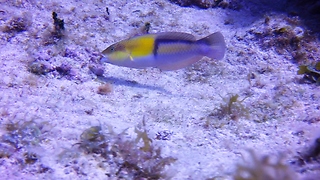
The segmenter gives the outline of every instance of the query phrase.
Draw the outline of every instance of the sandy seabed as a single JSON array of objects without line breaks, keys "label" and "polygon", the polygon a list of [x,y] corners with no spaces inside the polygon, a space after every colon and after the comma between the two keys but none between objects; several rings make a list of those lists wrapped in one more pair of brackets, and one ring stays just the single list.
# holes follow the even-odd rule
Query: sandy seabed
[{"label": "sandy seabed", "polygon": [[[0,179],[188,179],[306,179],[315,180],[320,178],[319,150],[316,141],[320,136],[320,87],[303,79],[303,75],[297,75],[299,65],[305,63],[309,65],[319,58],[319,41],[311,35],[307,36],[308,29],[300,23],[298,17],[290,17],[285,12],[271,11],[269,6],[258,6],[252,3],[235,9],[182,7],[165,0],[77,1],[52,0],[48,1],[10,1],[0,0],[0,87],[1,91],[0,100]],[[223,60],[216,61],[205,58],[192,66],[177,71],[161,71],[155,68],[135,69],[99,63],[101,56],[100,52],[110,45],[129,37],[144,26],[147,22],[151,24],[150,33],[175,31],[191,33],[199,39],[219,30],[225,37],[227,51]],[[169,157],[173,159],[159,171],[161,176],[148,176],[149,159],[128,160],[129,155],[139,157],[140,152],[154,153],[152,148],[161,148],[161,157],[156,155],[155,163],[162,158]],[[54,25],[53,12],[57,13],[58,22],[63,20],[64,29],[59,29],[59,24]],[[286,39],[295,39],[295,45]],[[131,144],[122,148],[122,143]],[[123,150],[128,150],[124,157]]]}]

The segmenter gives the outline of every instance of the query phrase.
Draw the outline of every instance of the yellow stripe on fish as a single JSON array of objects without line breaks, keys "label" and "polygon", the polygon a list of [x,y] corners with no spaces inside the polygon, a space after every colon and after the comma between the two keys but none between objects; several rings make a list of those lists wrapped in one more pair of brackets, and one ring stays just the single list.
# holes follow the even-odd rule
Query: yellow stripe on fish
[{"label": "yellow stripe on fish", "polygon": [[126,41],[124,44],[125,48],[128,53],[130,53],[131,57],[134,58],[145,56],[146,56],[152,53],[154,48],[154,43],[155,39],[154,36],[150,35],[148,36],[142,36],[135,38],[131,39],[130,41]]},{"label": "yellow stripe on fish", "polygon": [[177,70],[188,66],[200,60],[205,56],[214,59],[222,59],[224,56],[226,47],[223,35],[219,32],[214,33],[206,37],[199,40],[196,40],[194,36],[188,33],[174,32],[168,32],[164,33],[149,34],[135,37],[121,41],[110,46],[102,52],[103,56],[104,56],[101,61],[120,66],[135,68],[141,68],[154,67],[163,70]]}]

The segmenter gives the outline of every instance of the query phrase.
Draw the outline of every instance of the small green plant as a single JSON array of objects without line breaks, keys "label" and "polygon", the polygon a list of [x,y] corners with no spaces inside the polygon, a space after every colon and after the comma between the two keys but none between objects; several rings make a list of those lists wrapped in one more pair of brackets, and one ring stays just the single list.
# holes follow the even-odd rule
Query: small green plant
[{"label": "small green plant", "polygon": [[235,121],[242,117],[249,118],[249,111],[243,103],[243,101],[248,97],[246,97],[241,100],[239,100],[239,96],[240,95],[236,94],[234,95],[230,95],[230,96],[226,98],[219,96],[223,99],[224,103],[220,104],[220,106],[219,107],[214,109],[209,115],[203,118],[205,121],[204,127],[209,127],[220,128],[229,123],[229,120],[235,120]]},{"label": "small green plant", "polygon": [[218,110],[218,116],[223,117],[223,116],[227,116],[231,118],[230,119],[234,120],[238,120],[241,117],[248,117],[249,115],[248,109],[241,103],[248,97],[246,97],[241,100],[239,100],[239,95],[237,94],[233,95],[232,95],[226,98],[223,98],[225,103],[220,105],[220,107]]},{"label": "small green plant", "polygon": [[81,134],[80,139],[79,148],[89,154],[91,153],[98,154],[111,164],[113,164],[112,168],[113,170],[109,173],[109,177],[129,179],[162,179],[168,177],[164,170],[166,166],[171,164],[177,160],[172,157],[162,157],[161,152],[161,148],[155,146],[151,139],[148,135],[145,126],[145,121],[143,121],[141,128],[136,127],[134,131],[136,134],[136,139],[134,140],[127,136],[126,130],[119,134],[115,133],[111,127],[107,128],[109,132],[105,133],[100,126],[94,126],[87,129]]},{"label": "small green plant", "polygon": [[138,143],[139,143],[141,139],[143,143],[143,147],[142,145],[141,150],[146,151],[144,152],[150,151],[151,147],[152,140],[148,136],[147,132],[145,128],[146,125],[144,119],[143,121],[143,127],[144,127],[141,131],[140,129],[136,127],[135,130],[135,132],[137,135],[135,142]]},{"label": "small green plant", "polygon": [[87,129],[81,134],[80,138],[81,142],[79,143],[79,147],[85,151],[87,153],[92,153],[101,154],[106,153],[108,145],[106,141],[106,136],[102,133],[101,128],[100,126],[94,126]]}]

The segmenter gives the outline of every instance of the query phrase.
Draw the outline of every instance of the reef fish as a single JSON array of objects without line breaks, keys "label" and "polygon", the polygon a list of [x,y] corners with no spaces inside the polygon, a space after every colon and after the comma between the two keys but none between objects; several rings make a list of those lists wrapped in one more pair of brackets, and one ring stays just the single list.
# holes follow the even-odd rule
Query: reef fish
[{"label": "reef fish", "polygon": [[119,66],[134,68],[141,68],[154,67],[166,71],[184,68],[200,60],[205,56],[210,58],[219,60],[224,57],[226,47],[223,35],[219,31],[208,36],[198,40],[191,34],[179,32],[165,32],[163,33],[147,34],[130,38],[111,45],[102,52],[103,56],[100,62],[104,62]]}]

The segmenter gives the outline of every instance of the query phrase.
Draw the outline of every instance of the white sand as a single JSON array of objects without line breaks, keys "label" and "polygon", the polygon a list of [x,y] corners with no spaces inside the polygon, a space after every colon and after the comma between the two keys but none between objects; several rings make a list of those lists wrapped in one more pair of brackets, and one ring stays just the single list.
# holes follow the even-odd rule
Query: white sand
[{"label": "white sand", "polygon": [[[320,136],[319,106],[320,94],[318,85],[298,83],[302,75],[297,75],[298,65],[292,62],[287,52],[280,56],[273,48],[263,49],[252,32],[261,32],[268,28],[275,29],[290,25],[285,20],[285,15],[269,12],[270,24],[266,26],[263,15],[254,15],[258,10],[251,7],[244,7],[239,11],[218,8],[212,9],[183,8],[163,0],[149,1],[145,0],[100,1],[65,1],[61,0],[43,1],[8,1],[0,0],[0,38],[0,86],[1,90],[0,101],[0,135],[7,134],[6,125],[11,122],[25,122],[33,120],[38,123],[45,122],[44,138],[38,145],[15,151],[11,157],[0,159],[0,179],[108,179],[105,168],[97,166],[103,160],[95,155],[75,151],[74,144],[78,143],[82,132],[89,127],[100,125],[105,128],[110,124],[118,133],[127,128],[129,133],[134,137],[133,129],[145,119],[149,137],[153,138],[153,143],[163,149],[163,156],[173,156],[178,160],[167,168],[173,179],[202,179],[218,177],[231,180],[238,163],[244,162],[241,154],[248,156],[247,149],[252,149],[260,156],[285,154],[285,164],[295,160],[295,156],[311,145],[314,139]],[[97,94],[98,87],[104,82],[97,79],[88,67],[98,61],[100,52],[111,44],[127,37],[146,22],[151,22],[151,32],[175,31],[193,33],[198,39],[219,30],[224,34],[228,50],[224,59],[216,62],[205,59],[190,67],[175,71],[165,72],[155,69],[140,70],[104,64],[106,82],[112,84],[112,92],[106,95]],[[66,64],[71,67],[72,75],[59,78],[56,72],[36,76],[28,71],[28,63],[38,59],[51,67]],[[218,109],[227,103],[229,96],[239,94],[239,100],[246,98],[240,105],[249,115],[239,113],[236,121],[227,116],[217,116]],[[55,44],[43,45],[53,28],[52,11],[57,12],[59,18],[64,19],[66,37]],[[23,17],[31,23],[24,32],[3,32],[13,17]],[[27,149],[38,154],[39,158],[36,163],[22,167],[19,161],[23,161],[23,153]],[[319,168],[312,169],[303,174],[299,173],[301,167],[293,167],[297,174],[298,179],[320,173]],[[155,140],[156,134],[165,130],[173,132],[169,140]],[[76,159],[78,171],[65,165]],[[42,165],[52,169],[43,173],[38,172]],[[60,153],[70,149],[69,157],[61,157]],[[255,77],[250,83],[247,77],[254,73]],[[315,49],[319,47],[319,42],[314,42]],[[109,7],[110,17],[104,10]],[[318,54],[314,53],[315,57],[319,58]],[[68,54],[64,55],[67,48]]]}]

